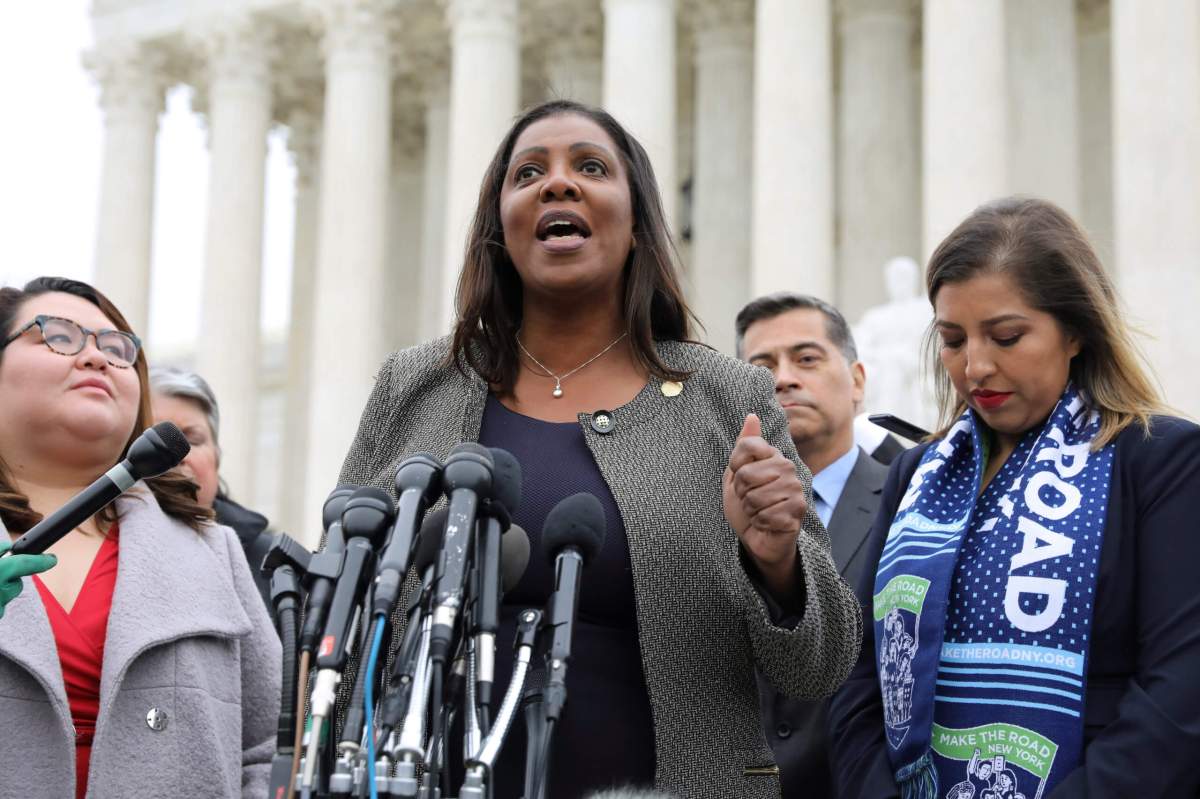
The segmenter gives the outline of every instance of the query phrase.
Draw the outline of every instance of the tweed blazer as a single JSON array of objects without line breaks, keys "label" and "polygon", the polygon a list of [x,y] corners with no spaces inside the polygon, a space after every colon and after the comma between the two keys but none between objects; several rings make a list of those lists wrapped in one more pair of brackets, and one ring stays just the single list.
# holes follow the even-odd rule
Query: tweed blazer
[{"label": "tweed blazer", "polygon": [[[281,647],[253,581],[236,535],[227,527],[210,525],[198,533],[166,515],[143,483],[118,500],[120,527],[118,570],[106,636],[100,691],[100,708],[93,744],[87,796],[91,799],[267,796],[280,698]],[[27,799],[62,799],[75,796],[75,737],[54,637],[37,588],[26,577],[22,593],[8,605],[0,622],[0,723],[4,732],[0,754],[0,796]],[[158,710],[159,730],[148,726],[148,712]]]},{"label": "tweed blazer", "polygon": [[[613,422],[605,433],[593,428],[591,413],[578,416],[585,440],[620,509],[628,536],[642,659],[652,713],[656,751],[656,787],[687,799],[707,797],[779,798],[778,770],[762,730],[755,678],[755,664],[783,694],[812,699],[827,696],[841,684],[856,656],[862,621],[853,596],[833,565],[828,536],[812,508],[811,476],[797,456],[767,370],[734,360],[701,345],[660,341],[658,351],[665,364],[693,373],[677,396],[667,397],[653,377],[631,402],[609,410]],[[447,366],[448,337],[392,354],[381,369],[341,475],[341,482],[392,488],[397,464],[408,454],[425,450],[444,458],[456,443],[477,440],[489,388],[479,375]],[[797,464],[810,509],[797,542],[805,589],[803,614],[793,629],[776,625],[766,603],[742,567],[737,539],[723,515],[721,479],[746,413],[759,414],[765,438]]]}]

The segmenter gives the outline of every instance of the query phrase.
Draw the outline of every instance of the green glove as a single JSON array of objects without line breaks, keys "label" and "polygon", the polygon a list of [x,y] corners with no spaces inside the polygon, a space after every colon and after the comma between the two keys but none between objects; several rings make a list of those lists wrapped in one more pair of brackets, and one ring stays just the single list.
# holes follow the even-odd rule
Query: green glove
[{"label": "green glove", "polygon": [[[51,554],[24,554],[0,557],[0,619],[3,615],[4,607],[21,592],[23,586],[21,578],[27,576],[46,571],[57,564],[57,557]],[[0,555],[12,547],[12,543],[6,536],[0,539]]]}]

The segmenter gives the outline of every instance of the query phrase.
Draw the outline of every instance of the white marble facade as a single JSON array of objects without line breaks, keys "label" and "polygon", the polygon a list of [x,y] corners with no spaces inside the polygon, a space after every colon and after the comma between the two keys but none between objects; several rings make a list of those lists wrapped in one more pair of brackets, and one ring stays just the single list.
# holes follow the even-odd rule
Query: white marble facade
[{"label": "white marble facade", "polygon": [[[733,314],[754,295],[784,289],[816,294],[839,304],[853,323],[887,298],[882,265],[895,256],[923,257],[978,202],[1023,192],[1056,200],[1083,221],[1119,282],[1173,405],[1200,414],[1200,314],[1200,28],[1200,4],[1188,0],[93,0],[94,49],[84,59],[100,86],[106,137],[94,279],[139,326],[147,319],[156,127],[167,88],[190,84],[208,126],[211,166],[203,298],[204,335],[194,359],[223,404],[223,474],[239,497],[273,497],[266,510],[280,526],[312,541],[319,506],[333,481],[385,352],[446,332],[465,233],[484,165],[519,109],[552,96],[602,104],[637,135],[651,155],[684,257],[691,297],[713,345],[731,352]],[[292,315],[286,357],[267,358],[244,342],[258,340],[265,142],[272,125],[286,128],[297,171]]]}]

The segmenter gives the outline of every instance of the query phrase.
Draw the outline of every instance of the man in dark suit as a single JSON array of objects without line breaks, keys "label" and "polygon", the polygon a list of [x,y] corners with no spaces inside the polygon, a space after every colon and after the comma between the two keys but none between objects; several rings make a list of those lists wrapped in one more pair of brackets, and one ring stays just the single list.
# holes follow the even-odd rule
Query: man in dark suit
[{"label": "man in dark suit", "polygon": [[[789,431],[800,456],[812,472],[816,511],[830,532],[833,559],[844,579],[853,586],[867,565],[863,546],[878,507],[888,469],[857,446],[854,439],[854,417],[864,391],[866,374],[858,359],[850,329],[840,311],[822,300],[805,295],[782,293],[755,299],[738,314],[736,326],[739,357],[773,371],[777,397],[789,419]],[[783,798],[832,796],[826,725],[827,702],[803,702],[783,698],[760,674],[759,678],[763,724],[781,770]]]}]

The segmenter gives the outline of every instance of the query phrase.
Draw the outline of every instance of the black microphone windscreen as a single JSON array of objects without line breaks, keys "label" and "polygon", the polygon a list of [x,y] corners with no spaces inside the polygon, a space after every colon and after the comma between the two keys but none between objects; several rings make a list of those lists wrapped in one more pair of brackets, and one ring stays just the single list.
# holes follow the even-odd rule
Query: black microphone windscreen
[{"label": "black microphone windscreen", "polygon": [[435,560],[441,548],[446,522],[449,514],[448,508],[443,507],[429,514],[424,520],[421,527],[419,544],[414,556],[413,564],[418,574],[423,573],[428,566]]},{"label": "black microphone windscreen", "polygon": [[172,457],[180,461],[189,453],[191,446],[186,437],[176,425],[169,421],[164,421],[154,425],[152,429],[156,432]]},{"label": "black microphone windscreen", "polygon": [[159,475],[179,464],[190,451],[191,446],[182,432],[171,422],[165,420],[146,430],[131,443],[126,458],[131,465],[133,479],[142,479]]},{"label": "black microphone windscreen", "polygon": [[520,503],[522,490],[522,472],[520,464],[514,455],[506,450],[499,448],[491,448],[490,453],[494,463],[492,493],[492,498],[504,506],[510,516],[515,513]]},{"label": "black microphone windscreen", "polygon": [[558,554],[565,548],[574,546],[579,550],[586,564],[603,548],[606,534],[606,519],[603,507],[595,495],[580,492],[561,500],[547,515],[543,528],[543,550],[552,564]]},{"label": "black microphone windscreen", "polygon": [[530,556],[530,544],[528,536],[524,530],[518,525],[512,525],[503,535],[501,539],[502,592],[507,593],[514,589],[526,570]]},{"label": "black microphone windscreen", "polygon": [[492,459],[492,451],[487,447],[474,442],[463,442],[454,446],[451,450],[448,457],[461,453],[471,453],[481,455],[490,462]]},{"label": "black microphone windscreen", "polygon": [[322,524],[323,530],[327,531],[334,522],[340,520],[346,503],[351,495],[360,487],[356,485],[344,484],[338,486],[331,492],[323,506],[322,513]]}]

